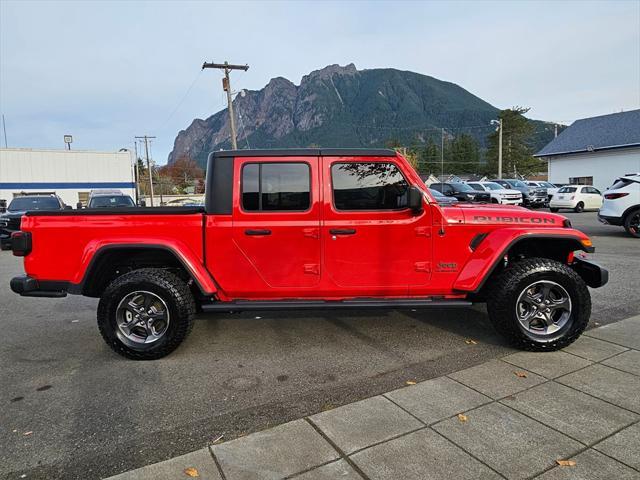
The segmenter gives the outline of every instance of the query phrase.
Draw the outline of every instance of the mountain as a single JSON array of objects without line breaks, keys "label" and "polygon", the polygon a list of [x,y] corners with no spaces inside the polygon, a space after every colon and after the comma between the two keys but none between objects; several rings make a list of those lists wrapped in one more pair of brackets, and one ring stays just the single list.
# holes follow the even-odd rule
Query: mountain
[{"label": "mountain", "polygon": [[[234,99],[238,148],[282,148],[315,146],[324,147],[381,147],[393,140],[406,145],[420,144],[432,137],[439,144],[442,127],[448,136],[463,133],[471,134],[483,145],[490,130],[490,121],[496,117],[499,110],[456,84],[413,72],[390,69],[357,70],[353,63],[345,66],[331,65],[304,76],[298,86],[283,77],[273,78],[262,90],[245,92]],[[187,129],[179,132],[169,157],[170,163],[182,156],[188,156],[203,166],[210,151],[230,148],[230,130],[227,108],[204,120],[196,118]],[[542,133],[535,135],[535,151],[554,137],[550,124],[536,121]]]}]

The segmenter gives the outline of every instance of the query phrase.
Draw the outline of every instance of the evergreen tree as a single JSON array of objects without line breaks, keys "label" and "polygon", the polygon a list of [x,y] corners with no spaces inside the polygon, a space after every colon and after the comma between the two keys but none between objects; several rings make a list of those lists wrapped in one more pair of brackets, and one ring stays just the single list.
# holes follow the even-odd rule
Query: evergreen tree
[{"label": "evergreen tree", "polygon": [[[520,107],[514,107],[500,112],[498,117],[502,120],[503,128],[502,155],[503,161],[503,176],[513,176],[515,172],[520,175],[529,175],[545,169],[545,163],[531,156],[533,152],[532,145],[535,128],[534,124],[523,116],[530,108]],[[498,171],[498,150],[499,134],[497,130],[488,136],[488,147],[486,155],[487,160],[486,171],[487,175],[495,175]]]}]

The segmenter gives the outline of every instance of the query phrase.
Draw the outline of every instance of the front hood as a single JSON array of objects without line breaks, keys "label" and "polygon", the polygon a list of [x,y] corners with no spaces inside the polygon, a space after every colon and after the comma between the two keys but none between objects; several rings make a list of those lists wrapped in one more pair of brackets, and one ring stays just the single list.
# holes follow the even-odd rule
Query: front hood
[{"label": "front hood", "polygon": [[458,205],[464,217],[464,224],[481,224],[504,225],[512,226],[519,225],[530,227],[564,227],[566,218],[561,215],[544,212],[533,211],[517,206],[495,205],[466,205]]},{"label": "front hood", "polygon": [[20,218],[27,212],[22,211],[16,212],[17,211],[13,211],[11,212],[8,211],[0,215],[0,218],[5,219],[11,219]]}]

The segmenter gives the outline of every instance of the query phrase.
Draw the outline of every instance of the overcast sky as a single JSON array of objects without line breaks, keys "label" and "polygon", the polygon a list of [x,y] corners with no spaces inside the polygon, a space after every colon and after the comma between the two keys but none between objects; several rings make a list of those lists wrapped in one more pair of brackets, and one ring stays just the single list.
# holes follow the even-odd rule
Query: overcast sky
[{"label": "overcast sky", "polygon": [[73,134],[75,149],[115,150],[132,146],[134,135],[156,135],[152,153],[158,163],[164,163],[178,131],[187,127],[195,117],[204,118],[225,107],[219,71],[200,71],[203,60],[249,64],[249,72],[233,72],[233,89],[261,89],[272,77],[283,76],[299,84],[302,75],[333,63],[355,63],[358,69],[388,67],[414,71],[456,83],[500,109],[516,105],[529,106],[531,118],[568,123],[584,117],[640,108],[640,1],[576,2],[381,2],[277,2],[95,1],[73,2],[0,0],[0,109],[5,118],[9,146],[62,148],[63,134]]}]

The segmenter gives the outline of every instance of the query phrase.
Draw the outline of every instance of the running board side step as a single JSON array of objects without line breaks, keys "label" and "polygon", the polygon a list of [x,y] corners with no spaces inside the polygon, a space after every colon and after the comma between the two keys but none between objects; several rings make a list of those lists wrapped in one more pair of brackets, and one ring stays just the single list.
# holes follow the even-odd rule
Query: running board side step
[{"label": "running board side step", "polygon": [[420,308],[453,308],[468,307],[472,305],[471,301],[456,299],[399,299],[382,300],[378,299],[355,299],[336,301],[319,301],[313,300],[303,301],[299,300],[283,301],[243,301],[221,302],[202,305],[202,311],[207,312],[265,310],[294,310],[327,309],[368,309],[385,308],[389,309]]}]

